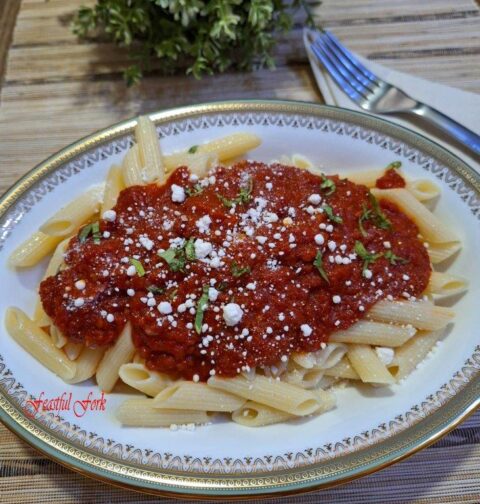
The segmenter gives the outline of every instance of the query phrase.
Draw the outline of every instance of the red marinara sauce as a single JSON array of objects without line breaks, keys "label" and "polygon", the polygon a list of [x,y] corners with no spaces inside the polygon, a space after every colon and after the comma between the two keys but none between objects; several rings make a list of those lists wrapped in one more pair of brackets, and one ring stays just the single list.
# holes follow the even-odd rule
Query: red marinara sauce
[{"label": "red marinara sauce", "polygon": [[[364,316],[375,302],[388,296],[399,297],[419,296],[426,288],[431,272],[430,261],[415,224],[394,205],[384,201],[377,206],[366,187],[335,176],[324,178],[290,166],[242,162],[230,168],[218,167],[200,181],[184,167],[176,169],[165,185],[134,186],[122,191],[114,210],[99,221],[101,238],[89,236],[81,243],[78,237],[71,240],[65,258],[66,268],[41,282],[40,293],[45,311],[68,338],[92,347],[114,343],[127,320],[132,322],[134,343],[149,368],[190,379],[206,380],[211,375],[232,376],[254,367],[277,365],[292,353],[317,351],[335,330],[347,328]],[[365,252],[376,258],[368,262],[363,256]]]},{"label": "red marinara sauce", "polygon": [[393,168],[388,168],[383,176],[376,180],[376,187],[382,189],[403,188],[406,186],[406,182],[400,173],[398,173],[397,169]]}]

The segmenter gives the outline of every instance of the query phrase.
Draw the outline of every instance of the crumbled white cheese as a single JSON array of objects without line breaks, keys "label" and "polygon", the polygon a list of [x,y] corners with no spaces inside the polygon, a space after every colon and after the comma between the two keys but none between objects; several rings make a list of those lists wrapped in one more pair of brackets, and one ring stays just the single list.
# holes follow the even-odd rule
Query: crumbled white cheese
[{"label": "crumbled white cheese", "polygon": [[171,189],[172,196],[171,197],[173,202],[177,202],[181,203],[185,201],[186,197],[184,188],[175,184],[172,184]]},{"label": "crumbled white cheese", "polygon": [[136,269],[134,265],[130,265],[132,266],[129,266],[126,272],[128,276],[134,276],[136,273]]},{"label": "crumbled white cheese", "polygon": [[341,297],[338,295],[334,295],[332,298],[332,300],[334,304],[338,304],[341,303]]},{"label": "crumbled white cheese", "polygon": [[313,330],[310,325],[306,324],[302,324],[300,327],[301,330],[304,337],[307,337],[311,335],[313,331]]},{"label": "crumbled white cheese", "polygon": [[320,234],[316,234],[314,238],[315,242],[317,245],[321,245],[324,244],[324,240],[325,242],[323,235],[319,233]]},{"label": "crumbled white cheese", "polygon": [[203,233],[207,233],[209,230],[210,225],[212,221],[209,215],[205,215],[196,221],[196,225],[200,232]]},{"label": "crumbled white cheese", "polygon": [[168,314],[172,313],[172,306],[170,302],[163,301],[159,303],[157,308],[160,313],[163,314]]},{"label": "crumbled white cheese", "polygon": [[209,301],[213,302],[217,300],[219,293],[219,291],[213,287],[209,287],[208,292],[208,297]]},{"label": "crumbled white cheese", "polygon": [[208,242],[201,239],[197,239],[194,244],[195,254],[196,258],[200,259],[204,259],[211,253],[213,249],[212,245]]},{"label": "crumbled white cheese", "polygon": [[75,282],[75,287],[79,290],[84,290],[86,286],[86,284],[84,280],[79,280]]},{"label": "crumbled white cheese", "polygon": [[321,201],[321,197],[320,195],[315,193],[316,194],[311,194],[308,199],[308,202],[314,204],[314,205],[318,205]]},{"label": "crumbled white cheese", "polygon": [[102,216],[103,219],[109,222],[114,222],[116,219],[116,212],[113,210],[108,210],[104,212]]},{"label": "crumbled white cheese", "polygon": [[154,246],[154,242],[147,237],[145,236],[140,236],[139,241],[140,243],[145,249],[149,251],[152,250],[153,246]]},{"label": "crumbled white cheese", "polygon": [[235,303],[229,303],[223,307],[223,317],[227,326],[233,326],[239,323],[243,316],[243,311],[239,305]]},{"label": "crumbled white cheese", "polygon": [[74,301],[74,306],[76,307],[80,307],[84,305],[84,299],[80,297],[81,298],[76,298]]},{"label": "crumbled white cheese", "polygon": [[384,347],[376,347],[375,350],[377,354],[377,355],[382,362],[383,364],[387,365],[391,364],[394,358],[394,351],[392,348]]},{"label": "crumbled white cheese", "polygon": [[371,279],[373,274],[372,275],[372,271],[368,269],[365,269],[363,272],[363,276],[368,279]]}]

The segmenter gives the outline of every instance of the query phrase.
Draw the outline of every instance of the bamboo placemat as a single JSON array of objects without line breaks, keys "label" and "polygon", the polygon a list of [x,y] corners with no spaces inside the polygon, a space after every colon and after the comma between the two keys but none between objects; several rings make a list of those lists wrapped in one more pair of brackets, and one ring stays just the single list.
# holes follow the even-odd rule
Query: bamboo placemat
[{"label": "bamboo placemat", "polygon": [[[0,193],[37,163],[67,144],[95,130],[134,115],[163,108],[206,101],[245,98],[281,98],[322,102],[308,67],[300,36],[300,26],[281,43],[278,50],[278,69],[274,72],[262,71],[251,74],[229,74],[199,81],[184,77],[161,77],[152,72],[138,88],[126,90],[119,71],[126,62],[124,55],[109,44],[78,43],[69,30],[68,23],[76,7],[92,0],[22,0],[10,46],[9,41],[20,0],[0,0],[0,83],[4,71],[0,100]],[[324,0],[318,11],[320,22],[330,28],[352,49],[387,66],[474,92],[480,92],[480,11],[474,0]],[[407,460],[379,473],[338,488],[280,500],[285,503],[441,503],[480,503],[480,411],[440,442]],[[135,494],[84,478],[43,457],[0,425],[0,503],[69,503],[84,502],[107,503],[158,502],[157,498]]]}]

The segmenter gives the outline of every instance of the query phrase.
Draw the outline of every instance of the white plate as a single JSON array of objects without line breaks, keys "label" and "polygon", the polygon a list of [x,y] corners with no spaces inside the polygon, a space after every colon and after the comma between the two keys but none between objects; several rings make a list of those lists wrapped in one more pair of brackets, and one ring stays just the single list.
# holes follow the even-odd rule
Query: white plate
[{"label": "white plate", "polygon": [[[85,399],[90,391],[99,396],[94,382],[69,386],[41,366],[0,329],[0,419],[29,442],[66,465],[93,476],[145,490],[203,496],[224,496],[285,493],[347,481],[385,466],[439,438],[478,405],[480,357],[478,330],[480,323],[480,261],[476,260],[480,249],[480,177],[451,154],[417,134],[373,117],[340,109],[292,102],[232,102],[191,107],[153,114],[164,152],[168,153],[237,131],[250,131],[262,137],[262,145],[250,155],[253,160],[266,161],[295,153],[303,154],[328,173],[383,167],[395,160],[401,160],[406,174],[435,181],[443,190],[435,213],[459,232],[465,247],[452,262],[449,271],[470,278],[470,291],[454,304],[457,315],[454,325],[431,357],[403,383],[387,388],[346,388],[337,393],[338,407],[322,416],[255,429],[246,428],[232,422],[218,421],[192,432],[121,427],[113,412],[125,396],[109,394],[105,411],[89,412],[79,418],[73,410],[36,415],[33,420],[23,413],[28,396],[51,398],[72,392],[72,402]],[[72,145],[33,170],[3,197],[0,207],[0,260],[3,267],[0,295],[0,315],[13,303],[31,314],[35,297],[34,292],[45,266],[19,272],[6,268],[8,254],[56,210],[93,184],[103,180],[111,164],[120,162],[130,144],[134,120],[110,128]]]}]

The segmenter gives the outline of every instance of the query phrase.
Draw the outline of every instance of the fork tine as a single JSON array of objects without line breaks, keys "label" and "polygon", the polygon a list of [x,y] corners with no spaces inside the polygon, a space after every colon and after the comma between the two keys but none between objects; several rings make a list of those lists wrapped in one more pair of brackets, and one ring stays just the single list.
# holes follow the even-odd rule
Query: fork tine
[{"label": "fork tine", "polygon": [[316,42],[322,44],[326,52],[331,54],[337,62],[337,64],[342,66],[348,74],[348,79],[354,79],[362,85],[368,87],[370,91],[374,91],[377,86],[378,86],[377,81],[374,82],[368,78],[355,66],[351,62],[338,48],[326,34],[317,36]]},{"label": "fork tine", "polygon": [[381,84],[381,80],[364,66],[351,52],[346,49],[330,31],[324,30],[324,37],[331,41],[331,42],[342,55],[360,72],[371,81],[377,85]]},{"label": "fork tine", "polygon": [[364,96],[361,94],[354,88],[349,83],[330,61],[323,51],[319,46],[315,44],[311,44],[310,47],[314,54],[317,58],[327,70],[330,75],[349,97],[356,103],[360,103],[364,100]]},{"label": "fork tine", "polygon": [[[373,91],[362,82],[357,79],[355,74],[348,70],[332,51],[324,42],[321,38],[317,38],[314,43],[318,48],[322,50],[323,54],[328,58],[331,64],[335,67],[338,72],[340,72],[347,82],[349,82],[350,86],[357,90],[361,94],[366,97]],[[372,85],[369,80],[370,86]]]}]

